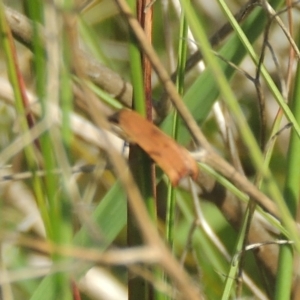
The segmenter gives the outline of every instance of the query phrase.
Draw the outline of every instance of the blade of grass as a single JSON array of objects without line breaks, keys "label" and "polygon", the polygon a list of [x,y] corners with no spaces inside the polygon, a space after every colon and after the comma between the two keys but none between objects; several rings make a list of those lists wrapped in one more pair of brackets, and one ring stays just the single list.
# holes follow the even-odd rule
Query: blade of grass
[{"label": "blade of grass", "polygon": [[[152,220],[156,220],[156,210],[152,186],[152,169],[151,162],[147,156],[140,148],[135,145],[130,145],[129,163],[132,173],[140,191]],[[130,62],[131,78],[133,90],[133,109],[146,118],[148,118],[147,106],[148,95],[146,95],[146,86],[147,86],[144,66],[143,55],[140,50],[136,39],[133,33],[130,30],[129,48]],[[147,299],[149,296],[149,285],[142,277],[131,276],[129,273],[128,280],[128,299],[131,300]],[[136,226],[131,210],[128,210],[128,216],[127,237],[129,246],[140,245],[142,242],[139,230]],[[133,12],[138,15],[140,24],[142,22],[143,6],[141,1],[129,0],[129,4]]]},{"label": "blade of grass", "polygon": [[[60,129],[52,126],[41,138],[41,146],[46,172],[45,180],[46,184],[46,189],[45,191],[48,202],[48,208],[51,225],[51,230],[47,236],[50,240],[59,245],[70,245],[72,240],[73,233],[72,220],[72,204],[78,199],[76,186],[71,183],[70,178],[71,174],[69,172],[70,168],[69,157],[65,147]],[[63,46],[60,42],[60,38],[63,36],[64,32],[60,31],[59,24],[62,16],[53,3],[44,3],[43,8],[46,36],[51,36],[51,39],[46,39],[45,48],[47,57],[46,64],[46,81],[44,87],[44,94],[40,99],[42,102],[42,114],[46,121],[51,123],[52,118],[51,111],[51,105],[58,106],[62,99],[60,91],[65,88],[65,95],[70,95],[70,85],[63,87],[62,82],[65,78],[61,76],[63,72],[61,66],[61,57],[63,57]],[[61,272],[53,275],[53,280],[55,283],[55,293],[65,299],[72,299],[72,291],[70,287],[70,274],[67,272]],[[70,122],[65,122],[69,115],[68,110],[70,108],[63,104],[63,116],[64,126],[63,131],[69,135],[70,131]],[[54,263],[68,262],[70,259],[58,254],[55,254],[51,256]],[[59,165],[62,170],[62,180],[60,181],[51,171]],[[68,5],[66,1],[62,3],[62,9],[66,9]],[[68,69],[68,61],[64,66]],[[70,102],[70,98],[64,100]],[[66,141],[71,138],[68,136]]]},{"label": "blade of grass", "polygon": [[[143,116],[146,117],[145,94],[144,92],[142,63],[141,58],[141,53],[137,42],[135,37],[130,30],[130,42],[129,47],[131,78],[132,78],[134,109],[138,112]],[[137,11],[137,6],[135,0],[130,0],[129,3],[132,11],[135,12]]]},{"label": "blade of grass", "polygon": [[[177,71],[176,86],[179,94],[182,95],[184,90],[185,67],[187,52],[187,39],[188,25],[185,18],[184,14],[182,12],[180,19],[179,39],[178,50]],[[174,221],[175,209],[176,191],[168,181],[167,211],[166,222],[166,234],[167,240],[172,248],[174,236]],[[175,111],[173,122],[172,136],[175,140],[177,139],[179,124],[178,115]]]},{"label": "blade of grass", "polygon": [[[15,100],[15,105],[16,111],[18,115],[18,122],[20,127],[23,132],[27,131],[31,125],[26,118],[26,105],[28,105],[28,102],[26,98],[26,93],[24,93],[24,83],[18,65],[16,51],[14,43],[10,29],[7,24],[6,19],[4,12],[4,6],[1,0],[0,7],[0,21],[1,39],[6,58],[6,62],[8,75],[14,92]],[[34,166],[35,156],[34,150],[32,146],[25,147],[25,154],[27,158],[29,165]]]},{"label": "blade of grass", "polygon": [[[291,134],[289,147],[287,157],[287,171],[284,192],[285,199],[287,206],[291,212],[291,216],[295,218],[297,213],[299,202],[299,197],[300,193],[299,189],[300,173],[299,171],[300,159],[299,153],[300,149],[300,141],[294,128],[293,127]],[[291,289],[293,280],[293,263],[294,259],[293,248],[291,245],[282,245],[280,248],[278,271],[276,281],[275,300],[281,300],[290,299],[291,295]],[[300,88],[299,84],[295,84],[292,98],[292,111],[294,112],[296,120],[300,123],[300,103],[299,99],[300,95]],[[295,83],[299,82],[300,78],[300,66],[298,62],[296,75],[294,79]],[[300,43],[300,36],[298,32],[298,46]]]},{"label": "blade of grass", "polygon": [[[95,95],[99,96],[99,97],[102,101],[110,106],[114,109],[118,110],[124,108],[124,106],[118,101],[103,90],[101,89],[93,83],[89,81],[85,81],[85,83],[95,94]],[[78,79],[74,78],[75,81],[78,81],[76,80]]]},{"label": "blade of grass", "polygon": [[[185,67],[187,54],[187,41],[188,25],[185,18],[183,12],[180,17],[179,41],[178,46],[177,72],[176,85],[179,94],[182,95],[184,90]],[[169,180],[167,182],[168,185],[167,190],[167,200],[166,223],[166,239],[172,249],[174,249],[174,243],[175,221],[176,195],[176,190],[171,184]],[[178,132],[179,124],[178,115],[175,111],[173,122],[172,137],[176,140]],[[166,296],[165,299],[169,299],[171,298]],[[163,279],[166,280],[166,278]]]}]

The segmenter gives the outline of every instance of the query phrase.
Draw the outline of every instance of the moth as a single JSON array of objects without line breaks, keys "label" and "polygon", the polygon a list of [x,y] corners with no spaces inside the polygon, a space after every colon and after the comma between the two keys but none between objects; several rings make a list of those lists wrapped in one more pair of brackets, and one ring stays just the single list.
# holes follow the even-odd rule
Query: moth
[{"label": "moth", "polygon": [[109,118],[109,120],[115,122],[122,130],[128,138],[130,142],[134,142],[145,151],[168,176],[173,186],[177,186],[180,180],[185,177],[190,175],[195,181],[198,176],[198,167],[195,160],[185,148],[181,146],[173,139],[164,133],[156,126],[152,123],[144,118],[139,114],[133,111],[127,109],[123,109],[118,112]]}]

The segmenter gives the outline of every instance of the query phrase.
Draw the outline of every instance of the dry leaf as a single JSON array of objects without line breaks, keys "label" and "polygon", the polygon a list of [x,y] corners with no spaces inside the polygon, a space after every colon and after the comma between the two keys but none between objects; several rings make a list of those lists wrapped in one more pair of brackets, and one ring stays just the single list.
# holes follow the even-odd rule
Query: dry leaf
[{"label": "dry leaf", "polygon": [[110,120],[116,122],[123,131],[128,136],[129,140],[139,145],[160,167],[168,176],[173,186],[177,186],[179,181],[186,176],[191,175],[194,180],[198,177],[198,167],[196,161],[191,156],[189,152],[170,137],[163,133],[160,129],[137,113],[126,109],[123,109],[111,117]]}]

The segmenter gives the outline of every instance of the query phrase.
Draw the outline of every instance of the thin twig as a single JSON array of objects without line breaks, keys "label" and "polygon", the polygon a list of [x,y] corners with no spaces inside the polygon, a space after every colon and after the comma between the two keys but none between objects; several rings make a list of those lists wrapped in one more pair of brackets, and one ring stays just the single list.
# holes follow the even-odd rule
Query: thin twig
[{"label": "thin twig", "polygon": [[287,240],[277,240],[275,241],[266,241],[261,243],[251,244],[245,247],[243,250],[236,253],[233,259],[233,264],[236,264],[239,258],[243,253],[243,252],[255,250],[263,246],[275,244],[278,245],[284,245],[288,244],[290,245],[294,243],[293,241]]},{"label": "thin twig", "polygon": [[84,261],[90,261],[104,265],[130,265],[142,262],[146,262],[152,264],[158,262],[160,255],[156,248],[145,246],[135,247],[124,249],[114,249],[108,250],[104,252],[98,249],[89,249],[80,247],[68,246],[63,246],[49,242],[20,235],[11,235],[9,236],[2,236],[1,238],[7,241],[13,242],[24,247],[38,251],[49,255],[55,253],[70,257],[76,258],[80,259]]},{"label": "thin twig", "polygon": [[[34,176],[39,176],[41,177],[46,176],[49,171],[39,170],[34,173],[29,171],[15,174],[10,174],[4,175],[0,177],[0,182],[11,181],[23,180],[31,178]],[[94,171],[96,167],[95,165],[85,165],[81,166],[76,166],[72,167],[70,171],[72,174],[81,173],[90,173]],[[62,169],[55,169],[51,171],[50,172],[54,174],[59,175],[62,173]]]},{"label": "thin twig", "polygon": [[263,0],[262,3],[262,5],[263,7],[270,16],[270,17],[275,19],[278,24],[281,28],[290,43],[290,44],[298,58],[299,60],[300,58],[300,53],[298,48],[294,40],[288,30],[285,26],[282,21],[278,15],[282,12],[275,12],[274,10],[269,3],[265,0]]}]

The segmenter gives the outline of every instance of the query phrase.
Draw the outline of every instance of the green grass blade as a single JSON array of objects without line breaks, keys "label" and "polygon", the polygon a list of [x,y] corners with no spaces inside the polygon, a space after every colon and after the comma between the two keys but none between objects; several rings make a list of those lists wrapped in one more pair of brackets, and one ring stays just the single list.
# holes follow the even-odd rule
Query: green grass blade
[{"label": "green grass blade", "polygon": [[[179,94],[182,95],[184,91],[185,68],[187,52],[187,41],[188,25],[185,17],[182,12],[180,19],[180,24],[178,49],[177,70],[176,86]],[[174,236],[174,227],[175,225],[174,221],[175,217],[176,189],[173,188],[169,181],[168,182],[167,210],[166,221],[166,236],[167,240],[172,248]],[[173,122],[172,136],[175,140],[177,139],[179,124],[179,120],[177,112],[175,112]]]},{"label": "green grass blade", "polygon": [[[284,194],[287,206],[290,211],[292,216],[296,218],[299,202],[299,198],[300,192],[299,188],[300,174],[299,170],[300,162],[300,141],[295,129],[293,128],[291,132],[290,141],[287,157],[287,172],[284,190]],[[291,298],[291,290],[293,279],[293,266],[294,258],[293,247],[290,245],[281,245],[280,250],[279,261],[276,281],[275,300],[286,300]],[[296,83],[294,86],[294,91],[292,99],[292,111],[294,112],[296,120],[300,123],[300,87],[298,83],[300,79],[300,67],[298,62],[298,65],[296,75],[294,81]],[[298,46],[300,43],[300,34],[298,37]]]}]

